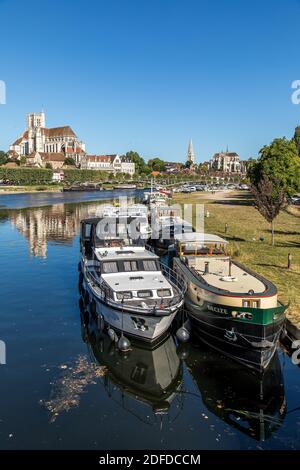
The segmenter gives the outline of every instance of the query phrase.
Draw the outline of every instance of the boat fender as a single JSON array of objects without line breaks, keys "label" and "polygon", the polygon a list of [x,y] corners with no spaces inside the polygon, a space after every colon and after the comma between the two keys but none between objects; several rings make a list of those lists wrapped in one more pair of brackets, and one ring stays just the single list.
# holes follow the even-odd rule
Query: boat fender
[{"label": "boat fender", "polygon": [[187,342],[190,338],[190,334],[188,330],[186,329],[184,325],[178,329],[176,333],[176,337],[177,337],[179,341],[183,342]]},{"label": "boat fender", "polygon": [[118,337],[114,330],[111,328],[108,329],[108,334],[111,340],[112,341],[117,343],[118,341]]},{"label": "boat fender", "polygon": [[118,342],[118,347],[120,351],[124,352],[128,352],[131,348],[131,344],[128,338],[125,337],[122,332],[122,334]]},{"label": "boat fender", "polygon": [[104,320],[102,315],[100,314],[97,319],[97,325],[99,330],[102,331],[103,331],[104,327]]}]

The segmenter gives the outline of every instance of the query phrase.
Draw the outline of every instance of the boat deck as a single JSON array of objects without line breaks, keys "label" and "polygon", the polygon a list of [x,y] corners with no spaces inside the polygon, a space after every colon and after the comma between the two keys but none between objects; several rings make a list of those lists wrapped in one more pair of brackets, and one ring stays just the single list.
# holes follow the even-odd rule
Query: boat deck
[{"label": "boat deck", "polygon": [[[231,265],[231,279],[229,276],[229,268],[230,258],[225,256],[216,257],[200,256],[186,256],[187,260],[188,266],[193,269],[202,276],[205,281],[210,285],[216,288],[225,290],[234,293],[247,293],[251,290],[253,290],[254,294],[260,294],[266,291],[267,287],[261,280],[239,266],[233,262]],[[205,269],[205,263],[209,261],[209,273],[204,275]]]}]

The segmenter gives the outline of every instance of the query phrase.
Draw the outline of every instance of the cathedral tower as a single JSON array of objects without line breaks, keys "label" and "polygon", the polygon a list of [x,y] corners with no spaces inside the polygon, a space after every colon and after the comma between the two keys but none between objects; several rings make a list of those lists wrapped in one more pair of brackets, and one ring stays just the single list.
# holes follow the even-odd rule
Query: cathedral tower
[{"label": "cathedral tower", "polygon": [[190,139],[188,147],[187,157],[187,161],[190,162],[192,163],[190,164],[194,164],[195,162],[195,156],[194,154],[192,140]]}]

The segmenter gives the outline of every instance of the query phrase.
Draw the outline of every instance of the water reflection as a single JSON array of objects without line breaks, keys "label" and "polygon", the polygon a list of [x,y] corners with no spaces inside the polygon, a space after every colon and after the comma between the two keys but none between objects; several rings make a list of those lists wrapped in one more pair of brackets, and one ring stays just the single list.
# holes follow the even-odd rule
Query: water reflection
[{"label": "water reflection", "polygon": [[[75,236],[78,234],[81,220],[86,217],[94,217],[99,209],[103,206],[107,205],[107,200],[95,203],[67,204],[57,204],[45,207],[6,211],[7,216],[11,222],[26,239],[29,245],[29,252],[31,256],[47,258],[47,243],[71,244]],[[136,200],[132,197],[128,199],[128,203],[132,203]],[[111,203],[118,202],[118,199],[109,201]]]},{"label": "water reflection", "polygon": [[[164,415],[168,415],[169,420],[173,419],[171,407],[171,403],[175,400],[177,412],[182,408],[181,404],[183,397],[180,393],[182,385],[182,364],[177,354],[175,341],[170,335],[154,349],[149,349],[144,343],[132,343],[132,350],[127,353],[121,353],[105,332],[101,333],[97,326],[97,322],[88,311],[81,308],[82,336],[89,349],[91,360],[97,364],[106,367],[106,373],[103,379],[103,385],[108,395],[124,409],[141,420],[151,424]],[[137,408],[130,398],[146,406],[142,413],[138,413]],[[149,406],[152,412],[152,420],[146,417],[149,413]]]},{"label": "water reflection", "polygon": [[286,413],[285,393],[281,366],[277,352],[265,374],[261,376],[247,368],[235,363],[215,352],[202,347],[192,350],[185,360],[188,369],[201,394],[202,399],[207,409],[232,427],[259,441],[267,440],[271,435],[277,431],[282,424]]}]

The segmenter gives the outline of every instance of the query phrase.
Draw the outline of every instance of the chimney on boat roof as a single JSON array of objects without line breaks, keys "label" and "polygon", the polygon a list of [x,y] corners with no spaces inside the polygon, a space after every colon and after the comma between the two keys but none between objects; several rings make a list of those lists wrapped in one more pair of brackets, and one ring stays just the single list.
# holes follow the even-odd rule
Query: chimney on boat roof
[{"label": "chimney on boat roof", "polygon": [[204,275],[207,274],[209,274],[209,262],[205,262]]}]

